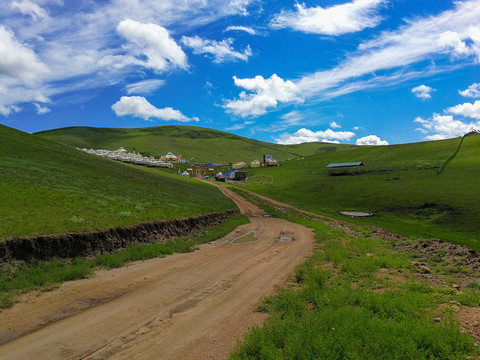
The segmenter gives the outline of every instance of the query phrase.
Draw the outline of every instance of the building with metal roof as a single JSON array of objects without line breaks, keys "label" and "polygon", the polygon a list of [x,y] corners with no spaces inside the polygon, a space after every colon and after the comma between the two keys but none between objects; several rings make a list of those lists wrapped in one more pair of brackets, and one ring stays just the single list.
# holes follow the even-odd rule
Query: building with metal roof
[{"label": "building with metal roof", "polygon": [[331,176],[352,175],[356,175],[364,173],[364,170],[360,170],[357,168],[363,167],[365,163],[361,162],[346,162],[344,163],[332,163],[327,165],[328,170],[328,174]]},{"label": "building with metal roof", "polygon": [[362,162],[346,162],[344,163],[332,163],[328,165],[327,164],[327,168],[332,168],[347,167],[351,167],[364,166],[364,163]]}]

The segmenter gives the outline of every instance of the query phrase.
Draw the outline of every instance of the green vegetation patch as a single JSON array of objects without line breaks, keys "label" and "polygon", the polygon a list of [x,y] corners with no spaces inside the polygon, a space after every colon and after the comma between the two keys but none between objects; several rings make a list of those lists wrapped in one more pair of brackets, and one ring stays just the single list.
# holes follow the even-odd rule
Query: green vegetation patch
[{"label": "green vegetation patch", "polygon": [[315,229],[317,249],[306,262],[297,267],[291,286],[279,289],[277,295],[266,298],[257,310],[269,313],[269,317],[261,327],[253,327],[231,355],[231,359],[439,359],[464,359],[478,354],[473,338],[462,331],[449,304],[453,301],[476,306],[479,292],[476,283],[459,295],[449,287],[436,285],[415,273],[410,264],[415,254],[394,252],[390,243],[378,238],[362,235],[349,235],[340,230],[331,228],[319,222],[297,218],[293,220]]},{"label": "green vegetation patch", "polygon": [[[236,184],[237,187],[247,189],[308,211],[353,222],[363,226],[375,225],[406,236],[439,239],[468,246],[476,250],[480,250],[480,202],[475,192],[480,174],[480,137],[466,137],[459,149],[460,138],[456,139],[410,144],[387,146],[359,147],[309,156],[301,160],[282,162],[278,168],[249,169],[249,179],[243,184]],[[349,176],[330,176],[327,164],[361,161],[366,165],[361,168],[361,174]],[[370,218],[352,219],[341,216],[340,211],[353,210],[372,213],[376,216]],[[459,148],[458,152],[440,174],[439,169]]]},{"label": "green vegetation patch", "polygon": [[198,235],[192,238],[172,238],[166,243],[132,244],[126,249],[110,254],[97,255],[96,257],[87,259],[79,258],[72,260],[65,260],[55,259],[33,263],[20,262],[13,266],[4,265],[0,271],[0,308],[10,307],[14,304],[16,297],[20,294],[35,290],[46,290],[56,287],[65,281],[91,276],[96,269],[103,268],[111,269],[123,266],[127,262],[151,259],[157,257],[163,257],[178,252],[189,252],[194,250],[197,245],[210,242],[226,235],[239,226],[249,222],[248,218],[242,215],[228,217],[230,218],[215,226],[206,228]]},{"label": "green vegetation patch", "polygon": [[2,170],[0,176],[0,238],[87,231],[129,225],[149,221],[184,218],[235,209],[236,205],[217,189],[207,184],[177,176],[165,169],[147,169],[142,167],[120,163],[79,151],[74,148],[15,130],[4,126],[0,126],[0,166]]}]

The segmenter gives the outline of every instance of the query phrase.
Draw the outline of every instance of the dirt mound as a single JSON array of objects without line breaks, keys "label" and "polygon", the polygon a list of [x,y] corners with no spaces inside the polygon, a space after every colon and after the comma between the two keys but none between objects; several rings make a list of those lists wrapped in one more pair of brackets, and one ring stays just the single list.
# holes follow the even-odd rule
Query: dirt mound
[{"label": "dirt mound", "polygon": [[139,224],[96,231],[88,232],[13,238],[0,242],[0,263],[17,260],[30,261],[45,260],[53,257],[66,258],[82,257],[112,252],[125,247],[132,243],[147,243],[155,241],[161,241],[166,242],[170,237],[189,236],[208,226],[211,226],[223,221],[238,211],[227,211],[178,220],[174,219],[165,221],[149,222]]},{"label": "dirt mound", "polygon": [[430,260],[437,261],[440,257],[447,263],[451,265],[461,265],[475,271],[480,270],[480,253],[466,246],[457,244],[450,243],[438,240],[412,240],[397,234],[392,233],[380,228],[371,227],[372,235],[388,240],[393,240],[395,244],[395,250],[402,252],[418,252]]}]

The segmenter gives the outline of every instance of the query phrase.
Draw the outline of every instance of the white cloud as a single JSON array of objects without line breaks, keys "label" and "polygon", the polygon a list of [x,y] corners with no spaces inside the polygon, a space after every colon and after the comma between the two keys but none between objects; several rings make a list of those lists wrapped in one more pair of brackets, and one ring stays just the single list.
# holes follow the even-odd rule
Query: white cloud
[{"label": "white cloud", "polygon": [[181,112],[170,107],[159,109],[148,102],[144,97],[136,96],[126,97],[128,96],[124,96],[118,101],[112,105],[112,109],[117,116],[121,116],[130,115],[148,120],[151,118],[156,118],[162,120],[174,120],[182,122],[199,121],[197,117],[189,118],[182,114]]},{"label": "white cloud", "polygon": [[226,131],[233,131],[243,129],[245,128],[247,124],[245,123],[240,123],[238,124],[233,124],[232,126],[228,127],[225,128]]},{"label": "white cloud", "polygon": [[214,63],[220,63],[228,61],[234,61],[238,60],[247,61],[248,57],[252,55],[252,51],[248,45],[242,52],[235,51],[232,47],[233,39],[228,38],[218,42],[214,40],[203,39],[198,36],[190,37],[183,36],[181,41],[186,46],[192,48],[195,54],[210,54],[214,56]]},{"label": "white cloud", "polygon": [[[137,58],[136,64],[142,65],[157,71],[163,71],[172,67],[187,68],[187,57],[180,47],[170,36],[168,31],[164,27],[150,23],[146,24],[128,19],[120,22],[116,29],[118,33],[129,41],[129,44],[124,48]],[[142,60],[143,56],[147,57],[146,61]]]},{"label": "white cloud", "polygon": [[473,83],[473,84],[469,86],[466,90],[460,91],[459,92],[460,95],[465,97],[476,98],[480,98],[480,83]]},{"label": "white cloud", "polygon": [[35,106],[37,110],[37,114],[40,115],[45,114],[51,111],[48,107],[41,106],[40,104],[36,103],[34,103]]},{"label": "white cloud", "polygon": [[37,55],[31,49],[17,41],[13,33],[7,28],[0,25],[0,76],[5,75],[18,80],[26,84],[32,85],[42,79],[49,73],[49,69],[44,63],[39,60]]},{"label": "white cloud", "polygon": [[[446,54],[452,59],[462,57],[466,63],[478,63],[480,56],[480,25],[478,21],[480,17],[480,7],[477,0],[455,2],[455,8],[431,17],[411,20],[397,30],[383,33],[378,37],[360,44],[357,51],[349,55],[341,64],[330,70],[323,70],[299,79],[296,83],[306,97],[320,96],[327,97],[337,96],[361,90],[367,87],[377,87],[424,76],[432,73],[451,70],[454,65],[444,67],[428,65],[415,71],[406,71],[408,66],[427,60],[434,61],[438,58],[444,58]],[[388,70],[397,72],[379,76],[375,73]],[[463,50],[462,45],[456,42],[457,36],[460,41],[464,43],[467,50]]]},{"label": "white cloud", "polygon": [[432,119],[425,119],[418,117],[413,121],[420,124],[421,128],[415,129],[426,135],[424,139],[431,140],[438,140],[452,138],[462,136],[472,128],[476,128],[480,127],[480,121],[475,123],[467,123],[454,119],[452,115],[447,115],[433,114]]},{"label": "white cloud", "polygon": [[161,87],[165,84],[165,80],[155,79],[150,79],[127,85],[126,88],[127,94],[149,94]]},{"label": "white cloud", "polygon": [[334,129],[341,128],[341,125],[340,125],[334,121],[330,123],[330,128]]},{"label": "white cloud", "polygon": [[461,104],[451,107],[446,110],[447,113],[451,113],[453,114],[480,120],[480,100],[478,100],[473,103],[467,103]]},{"label": "white cloud", "polygon": [[229,112],[243,117],[250,116],[256,116],[265,114],[267,108],[275,108],[279,102],[285,103],[298,102],[303,102],[299,95],[297,86],[291,81],[286,81],[274,74],[270,78],[266,79],[259,75],[254,78],[239,79],[235,76],[233,77],[235,85],[243,88],[254,93],[247,94],[243,90],[240,94],[240,99],[227,101],[224,107]]},{"label": "white cloud", "polygon": [[18,106],[10,105],[5,105],[0,103],[0,114],[7,116],[12,113],[20,112],[21,110]]},{"label": "white cloud", "polygon": [[[176,68],[188,69],[187,57],[165,29],[170,28],[175,33],[188,31],[231,15],[247,15],[249,6],[259,0],[141,0],[77,1],[74,6],[63,6],[63,0],[5,0],[1,8],[0,43],[0,84],[9,89],[5,96],[0,96],[1,115],[31,108],[16,106],[22,103],[40,103],[49,97],[70,92],[102,88],[124,82],[125,78],[133,79],[132,70],[141,78],[145,75],[139,67],[147,68],[159,72]],[[123,48],[118,36],[127,39]]]},{"label": "white cloud", "polygon": [[14,1],[10,3],[11,8],[18,10],[24,15],[30,15],[34,20],[46,18],[48,17],[48,15],[46,11],[38,5],[28,0],[25,0],[21,1]]},{"label": "white cloud", "polygon": [[230,26],[224,31],[241,31],[246,32],[251,35],[256,35],[257,33],[254,29],[250,27],[240,26]]},{"label": "white cloud", "polygon": [[361,146],[374,145],[372,146],[389,145],[389,143],[385,140],[381,140],[378,136],[374,135],[370,135],[357,139],[356,141],[356,145]]},{"label": "white cloud", "polygon": [[275,140],[278,144],[284,144],[284,145],[305,143],[310,142],[332,142],[332,140],[342,140],[347,141],[351,139],[355,134],[351,132],[346,131],[336,132],[330,129],[323,131],[319,131],[315,132],[305,128],[301,128],[296,132],[292,134],[285,133]]},{"label": "white cloud", "polygon": [[411,92],[417,97],[421,99],[430,99],[431,97],[430,93],[436,91],[436,89],[434,89],[425,85],[422,85],[412,88]]},{"label": "white cloud", "polygon": [[[426,77],[480,61],[480,7],[477,0],[466,0],[453,3],[455,7],[436,16],[407,20],[405,25],[394,31],[384,31],[378,37],[360,44],[356,51],[348,55],[344,61],[332,69],[319,71],[296,80],[289,80],[296,88],[296,94],[301,94],[302,99],[311,99],[324,100],[367,89],[390,86],[417,78]],[[229,101],[225,106],[227,111],[244,116],[265,114],[268,108],[276,108],[275,98],[241,92],[240,99]],[[433,65],[438,58],[444,59],[446,55],[452,62],[448,65]],[[411,66],[422,62],[430,64],[413,70]],[[462,57],[462,64],[452,63]],[[465,44],[465,50],[457,40]]]},{"label": "white cloud", "polygon": [[292,126],[298,125],[304,122],[305,121],[305,117],[301,112],[294,110],[282,115],[282,126],[285,128]]},{"label": "white cloud", "polygon": [[296,3],[296,11],[283,11],[274,18],[271,23],[271,27],[276,28],[292,28],[299,31],[310,33],[329,35],[338,35],[360,31],[366,28],[378,26],[382,19],[377,13],[379,8],[388,1],[386,0],[355,0],[352,2],[333,6],[326,8],[318,7],[308,8],[303,4]]}]

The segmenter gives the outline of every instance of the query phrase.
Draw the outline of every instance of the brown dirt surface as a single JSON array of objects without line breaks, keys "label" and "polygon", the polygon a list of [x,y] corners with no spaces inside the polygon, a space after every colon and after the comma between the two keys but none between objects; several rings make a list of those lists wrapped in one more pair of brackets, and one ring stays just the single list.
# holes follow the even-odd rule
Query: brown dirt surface
[{"label": "brown dirt surface", "polygon": [[[297,265],[313,252],[314,235],[312,230],[280,219],[264,218],[260,209],[222,186],[222,191],[236,202],[242,213],[250,217],[251,223],[241,226],[225,237],[209,244],[202,245],[198,251],[186,254],[175,254],[168,257],[133,263],[120,269],[99,271],[91,278],[65,283],[53,291],[27,294],[14,307],[0,311],[0,359],[225,359],[242,336],[252,325],[261,324],[266,315],[253,311],[263,297],[274,293],[275,286],[284,283]],[[258,239],[250,243],[234,244],[232,240],[251,231],[257,231]],[[281,233],[292,234],[293,242],[276,242]]]}]

